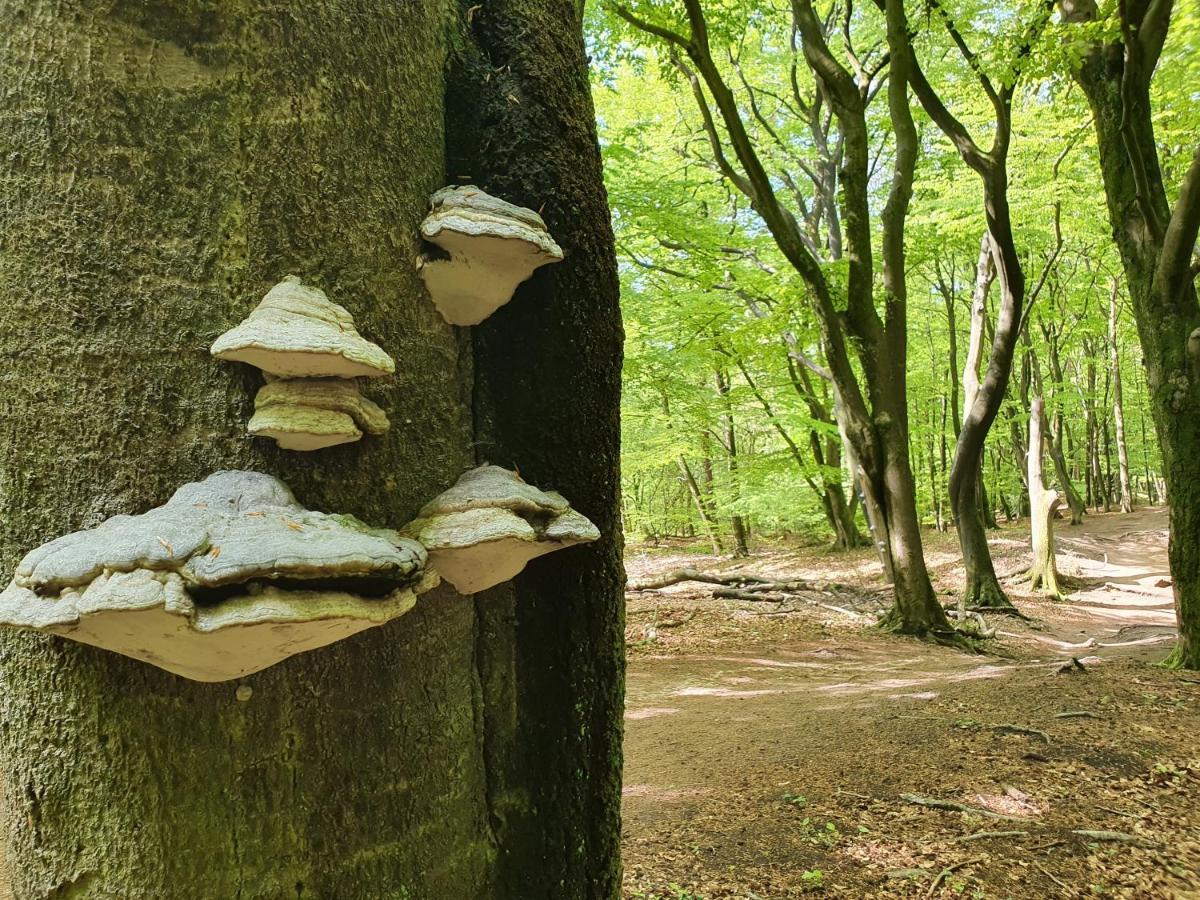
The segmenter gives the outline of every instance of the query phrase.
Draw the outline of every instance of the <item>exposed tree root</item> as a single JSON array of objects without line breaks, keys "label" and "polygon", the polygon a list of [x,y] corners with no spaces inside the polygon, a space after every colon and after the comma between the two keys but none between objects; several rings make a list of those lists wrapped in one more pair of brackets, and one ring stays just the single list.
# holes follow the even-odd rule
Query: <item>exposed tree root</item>
[{"label": "exposed tree root", "polygon": [[924,807],[948,811],[966,813],[994,819],[1009,821],[1026,822],[1025,818],[1005,815],[980,807],[973,807],[953,801],[949,801],[912,794],[902,794],[901,798],[907,802]]},{"label": "exposed tree root", "polygon": [[1019,611],[1003,591],[998,582],[993,578],[976,581],[969,586],[958,607],[971,611],[1003,612],[1025,618]]},{"label": "exposed tree root", "polygon": [[1030,736],[1037,737],[1047,743],[1051,743],[1051,738],[1046,732],[1036,729],[1028,727],[1009,724],[997,724],[990,726],[991,730],[1002,733],[1019,734]]},{"label": "exposed tree root", "polygon": [[984,653],[984,647],[979,636],[953,628],[947,628],[934,624],[913,625],[905,623],[897,607],[893,605],[878,621],[876,627],[889,633],[914,637],[970,653]]}]

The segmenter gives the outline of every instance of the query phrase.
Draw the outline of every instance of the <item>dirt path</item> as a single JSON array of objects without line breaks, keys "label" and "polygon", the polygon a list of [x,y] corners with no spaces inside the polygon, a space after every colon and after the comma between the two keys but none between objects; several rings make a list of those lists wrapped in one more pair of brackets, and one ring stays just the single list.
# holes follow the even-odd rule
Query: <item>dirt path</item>
[{"label": "dirt path", "polygon": [[[1165,556],[1165,514],[1152,509],[1127,516],[1096,516],[1080,529],[1060,528],[1060,567],[1082,587],[1064,603],[1013,597],[1035,620],[1032,627],[1004,619],[998,657],[977,657],[863,631],[855,621],[824,609],[776,610],[773,605],[714,602],[694,584],[631,597],[626,753],[625,830],[627,896],[648,898],[909,897],[1200,897],[1200,712],[1198,683],[1150,665],[1169,651],[1174,622]],[[875,576],[868,556],[842,557],[780,548],[760,554],[742,568],[869,584]],[[940,589],[953,593],[957,560],[951,540],[935,535],[930,554]],[[1024,535],[1015,527],[998,535],[994,547],[1001,572],[1022,568]],[[636,577],[682,565],[677,552],[633,554],[628,565]],[[912,803],[904,794],[961,804],[983,812],[946,811]],[[1120,840],[1074,834],[1079,829],[1121,833]],[[686,555],[687,564],[716,568],[718,561]],[[1000,831],[1020,834],[961,840],[975,833]],[[1074,655],[1085,668],[1057,673]]]}]

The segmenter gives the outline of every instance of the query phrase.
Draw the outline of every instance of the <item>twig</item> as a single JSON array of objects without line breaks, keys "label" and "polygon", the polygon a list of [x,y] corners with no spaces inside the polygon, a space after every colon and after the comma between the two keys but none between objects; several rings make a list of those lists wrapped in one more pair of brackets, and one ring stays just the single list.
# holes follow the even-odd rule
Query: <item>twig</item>
[{"label": "twig", "polygon": [[1104,806],[1096,805],[1095,808],[1099,810],[1111,813],[1119,816],[1137,819],[1142,819],[1141,815],[1134,813],[1127,812]]},{"label": "twig", "polygon": [[944,879],[957,870],[972,864],[984,861],[985,857],[977,857],[968,860],[953,864],[944,868],[934,880],[925,896],[927,898],[932,897]]},{"label": "twig", "polygon": [[859,793],[838,788],[835,793],[842,795],[849,796],[864,800],[871,801],[875,799],[873,797]]},{"label": "twig", "polygon": [[954,839],[955,842],[966,842],[978,840],[1028,836],[1030,832],[1022,830],[1015,830],[1011,831],[988,831],[978,832],[968,835],[959,837]]},{"label": "twig", "polygon": [[1089,719],[1099,719],[1102,718],[1088,711],[1079,710],[1081,711],[1065,711],[1054,715],[1054,718],[1059,719],[1084,718]]},{"label": "twig", "polygon": [[1071,888],[1065,883],[1059,879],[1042,866],[1039,864],[1035,863],[1036,868],[1049,878],[1051,880],[1062,888],[1067,891],[1071,891]]},{"label": "twig", "polygon": [[1061,840],[1055,840],[1044,844],[1028,848],[1028,852],[1035,852],[1041,850],[1048,850],[1063,845],[1065,842]]},{"label": "twig", "polygon": [[990,726],[991,730],[1002,733],[1022,734],[1041,738],[1044,742],[1049,743],[1051,742],[1050,736],[1045,732],[1037,729],[1010,724],[998,724]]},{"label": "twig", "polygon": [[969,806],[956,802],[910,794],[902,794],[901,798],[907,802],[917,805],[937,809],[966,813],[1000,820],[1024,822],[1023,818],[1001,814],[982,808]]}]

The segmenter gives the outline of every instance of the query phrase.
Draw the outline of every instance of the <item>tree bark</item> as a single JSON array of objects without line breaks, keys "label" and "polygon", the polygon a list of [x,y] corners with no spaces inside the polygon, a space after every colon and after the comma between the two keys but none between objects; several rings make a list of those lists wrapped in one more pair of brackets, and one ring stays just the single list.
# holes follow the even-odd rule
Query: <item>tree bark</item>
[{"label": "tree bark", "polygon": [[1056,491],[1045,486],[1043,472],[1044,437],[1045,419],[1043,399],[1039,396],[1032,399],[1029,424],[1028,469],[1027,479],[1029,487],[1032,561],[1027,577],[1033,588],[1054,599],[1060,599],[1054,537],[1054,518],[1061,501]]},{"label": "tree bark", "polygon": [[[1085,45],[1075,75],[1092,108],[1110,222],[1122,262],[1142,347],[1147,382],[1161,452],[1171,518],[1169,557],[1180,637],[1171,663],[1188,668],[1200,668],[1200,549],[1194,537],[1200,532],[1200,317],[1192,258],[1200,220],[1200,148],[1196,149],[1174,207],[1169,204],[1160,167],[1151,107],[1150,82],[1165,40],[1173,4],[1168,0],[1119,8],[1121,35],[1110,43],[1098,42]],[[1079,2],[1064,10],[1064,22],[1088,22],[1098,17],[1095,3]]]},{"label": "tree bark", "polygon": [[[7,168],[1,183],[0,429],[6,436],[0,462],[0,561],[7,572],[27,549],[60,534],[163,502],[177,486],[223,468],[253,468],[283,477],[306,505],[396,527],[481,457],[518,466],[528,480],[561,490],[604,532],[603,542],[538,562],[514,584],[471,599],[441,587],[400,620],[245,678],[251,699],[238,703],[233,684],[199,684],[88,646],[23,633],[1,637],[0,759],[10,878],[16,897],[512,897],[610,897],[619,893],[618,824],[622,633],[616,463],[619,338],[614,264],[587,92],[579,18],[574,2],[507,2],[487,14],[531,46],[495,63],[510,68],[528,120],[519,132],[522,160],[488,188],[543,211],[569,256],[502,311],[534,319],[473,352],[470,333],[447,326],[432,307],[411,264],[430,192],[446,183],[443,97],[449,34],[464,23],[461,11],[440,0],[385,6],[341,0],[259,5],[203,1],[86,7],[37,1],[0,14],[1,152]],[[387,435],[315,454],[288,453],[245,436],[258,373],[209,358],[211,339],[244,317],[267,288],[291,271],[329,292],[399,363],[400,373],[369,388],[395,423]],[[515,382],[472,401],[472,369]],[[547,71],[544,85],[524,68],[525,52]],[[505,421],[501,440],[475,422]],[[523,408],[505,407],[506,391],[522,391]],[[451,171],[486,182],[487,170]]]},{"label": "tree bark", "polygon": [[721,555],[723,551],[716,525],[710,516],[704,496],[685,457],[680,454],[677,459],[678,468],[696,508],[706,534],[709,537],[714,555]]},{"label": "tree bark", "polygon": [[[737,434],[730,396],[731,388],[730,382],[724,372],[717,370],[715,374],[715,383],[722,407],[721,420],[721,439],[726,455],[726,461],[733,506],[740,501],[740,485]],[[748,533],[745,518],[739,513],[735,512],[730,515],[730,522],[733,541],[733,557],[742,558],[749,556]]]},{"label": "tree bark", "polygon": [[1109,317],[1109,340],[1111,359],[1111,374],[1113,398],[1113,411],[1118,460],[1118,473],[1120,492],[1120,504],[1122,512],[1129,513],[1133,511],[1133,499],[1131,487],[1128,452],[1125,429],[1118,335],[1118,309],[1119,289],[1118,282],[1114,279],[1110,296]]},{"label": "tree bark", "polygon": [[993,371],[1002,360],[989,362],[988,390],[994,393],[999,385],[999,397],[993,401],[985,398],[979,409],[975,409],[981,390],[979,377],[988,294],[996,272],[990,235],[986,232],[981,239],[975,286],[972,298],[970,335],[963,373],[963,418],[949,480],[950,499],[962,551],[966,585],[960,604],[966,608],[1013,608],[998,582],[987,541],[985,523],[986,519],[982,472],[984,441],[994,415],[989,420],[984,410],[993,404],[998,408],[1006,386],[997,379],[1007,382],[1011,366],[1011,350],[1007,372]]},{"label": "tree bark", "polygon": [[[1056,408],[1052,417],[1049,449],[1059,484],[1062,488],[1070,514],[1070,525],[1081,525],[1086,511],[1086,505],[1074,485],[1064,451],[1064,426],[1061,410]],[[1048,364],[1056,393],[1061,390],[1064,382],[1059,346],[1059,325],[1047,324],[1043,326],[1048,352]],[[1040,371],[1036,363],[1037,357],[1033,354],[1035,384],[1039,395],[1045,397]],[[1026,334],[1026,345],[1032,347],[1031,339]]]}]

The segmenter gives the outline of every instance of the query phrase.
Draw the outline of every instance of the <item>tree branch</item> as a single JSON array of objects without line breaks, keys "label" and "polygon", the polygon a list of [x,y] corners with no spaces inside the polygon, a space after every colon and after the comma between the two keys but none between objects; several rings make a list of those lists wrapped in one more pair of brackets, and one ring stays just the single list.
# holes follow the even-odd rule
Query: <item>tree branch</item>
[{"label": "tree branch", "polygon": [[1190,284],[1192,277],[1192,258],[1196,251],[1196,244],[1200,223],[1200,144],[1195,152],[1164,234],[1163,245],[1156,268],[1155,285],[1172,304],[1186,285]]},{"label": "tree branch", "polygon": [[677,46],[686,50],[691,43],[690,39],[667,28],[637,17],[633,12],[623,5],[614,5],[613,8],[617,15],[639,30],[646,32],[662,39],[673,45]]}]

